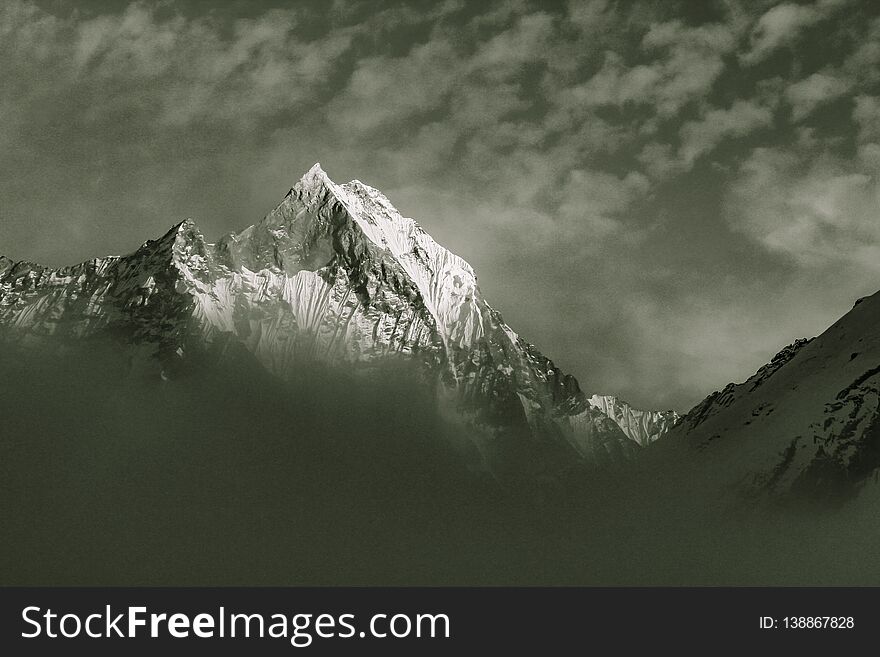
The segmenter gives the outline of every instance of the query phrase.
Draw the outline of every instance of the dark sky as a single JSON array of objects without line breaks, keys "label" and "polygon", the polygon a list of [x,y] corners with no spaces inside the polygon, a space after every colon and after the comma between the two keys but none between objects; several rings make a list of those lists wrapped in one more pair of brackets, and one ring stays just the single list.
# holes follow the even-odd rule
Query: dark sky
[{"label": "dark sky", "polygon": [[815,335],[849,309],[856,298],[880,289],[880,4],[866,0],[667,2],[372,2],[39,2],[5,0],[0,9],[0,254],[58,266],[109,253],[127,253],[184,217],[193,217],[209,238],[254,222],[317,160],[337,182],[356,178],[378,188],[443,244],[473,263],[486,296],[519,333],[579,379],[586,391],[618,394],[640,406],[686,408],[730,380],[743,380],[793,338]]}]

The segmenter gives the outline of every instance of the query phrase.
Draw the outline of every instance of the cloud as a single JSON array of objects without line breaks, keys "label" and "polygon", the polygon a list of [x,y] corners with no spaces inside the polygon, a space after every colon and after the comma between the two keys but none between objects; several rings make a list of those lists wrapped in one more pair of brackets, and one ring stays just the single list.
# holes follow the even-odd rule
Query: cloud
[{"label": "cloud", "polygon": [[375,57],[362,59],[357,65],[349,80],[347,88],[334,99],[327,109],[329,120],[340,129],[367,133],[384,126],[392,126],[415,115],[436,110],[445,102],[458,74],[456,53],[446,40],[435,40],[415,47],[403,57]]},{"label": "cloud", "polygon": [[834,100],[849,92],[852,84],[847,80],[832,74],[817,72],[787,87],[784,93],[786,98],[792,109],[792,120],[797,121],[802,120],[808,116],[819,106]]},{"label": "cloud", "polygon": [[626,227],[625,220],[620,216],[648,192],[650,185],[646,177],[636,172],[632,172],[621,178],[605,172],[585,170],[572,170],[561,192],[561,202],[558,209],[558,215],[563,221],[576,224],[577,232],[590,241],[599,240]]},{"label": "cloud", "polygon": [[587,82],[571,88],[566,92],[571,101],[593,107],[606,105],[621,106],[632,104],[649,106],[662,117],[673,116],[688,103],[705,97],[724,68],[723,56],[735,48],[736,38],[729,25],[713,24],[691,27],[684,25],[680,20],[653,24],[640,40],[643,53],[656,57],[652,63],[628,66],[622,56],[612,51],[607,52],[601,69]]},{"label": "cloud", "polygon": [[855,98],[855,103],[853,111],[853,119],[858,126],[858,141],[862,143],[871,142],[880,142],[880,98],[874,96],[860,95]]},{"label": "cloud", "polygon": [[5,3],[1,23],[16,26],[13,37],[3,45],[7,53],[7,75],[14,74],[42,59],[58,77],[52,81],[38,75],[26,96],[35,101],[58,95],[90,95],[102,101],[91,104],[86,118],[97,121],[103,112],[148,112],[162,123],[177,125],[208,121],[227,121],[247,127],[263,118],[281,112],[290,113],[319,96],[339,56],[351,46],[355,29],[341,28],[319,38],[307,39],[294,32],[300,18],[295,10],[272,10],[252,18],[237,20],[223,27],[210,16],[187,18],[179,14],[165,16],[158,6],[135,1],[118,14],[103,14],[84,19],[52,17],[36,10],[30,3],[13,2]]},{"label": "cloud", "polygon": [[472,71],[478,71],[485,77],[496,81],[506,80],[520,72],[523,65],[527,63],[536,63],[548,58],[556,31],[553,17],[545,13],[537,12],[520,17],[513,27],[494,36],[483,44],[469,60],[467,68]]},{"label": "cloud", "polygon": [[750,33],[750,49],[741,55],[740,60],[747,65],[756,64],[764,60],[780,48],[792,44],[799,38],[803,31],[829,17],[832,13],[846,4],[847,0],[820,0],[810,5],[787,3],[776,5],[761,16]]},{"label": "cloud", "polygon": [[360,59],[344,90],[338,93],[328,109],[328,118],[339,129],[368,133],[434,112],[451,113],[447,121],[456,123],[464,129],[493,124],[507,114],[527,107],[520,96],[522,68],[548,59],[555,30],[553,17],[539,12],[519,16],[510,27],[477,44],[472,51],[455,42],[462,40],[440,29],[429,40],[396,57],[383,56]]},{"label": "cloud", "polygon": [[706,112],[700,120],[686,122],[681,129],[682,144],[679,152],[685,163],[690,165],[701,155],[711,150],[725,138],[745,136],[760,128],[772,126],[773,116],[771,109],[751,101],[737,100],[729,109],[713,109]]},{"label": "cloud", "polygon": [[742,166],[740,178],[730,188],[727,211],[733,228],[746,234],[768,250],[783,254],[802,267],[809,269],[846,268],[872,276],[880,275],[880,224],[877,220],[877,210],[880,199],[880,169],[877,148],[862,148],[854,161],[843,160],[828,153],[799,154],[771,148],[757,148]]},{"label": "cloud", "polygon": [[675,147],[670,143],[649,142],[643,146],[637,158],[652,179],[661,180],[684,172],[686,168],[684,161],[679,155]]},{"label": "cloud", "polygon": [[691,168],[699,157],[712,151],[725,139],[744,137],[759,129],[770,127],[773,122],[773,113],[771,109],[754,101],[736,100],[729,109],[714,108],[704,111],[698,119],[685,122],[679,130],[680,145],[676,151],[670,144],[650,142],[644,146],[638,157],[653,178],[662,179],[674,174],[680,174]]},{"label": "cloud", "polygon": [[567,5],[569,20],[574,24],[585,30],[595,31],[600,29],[614,19],[609,0],[568,0]]},{"label": "cloud", "polygon": [[736,38],[730,25],[712,24],[695,27],[688,27],[677,21],[652,26],[641,42],[644,48],[650,52],[659,50],[666,53],[667,58],[661,61],[659,68],[661,82],[656,86],[654,99],[657,111],[661,116],[675,113],[688,102],[705,96],[724,68],[723,56],[735,48]]},{"label": "cloud", "polygon": [[856,46],[854,50],[847,55],[842,67],[847,76],[866,85],[876,84],[880,79],[880,16],[866,21],[866,29],[858,31],[853,35]]},{"label": "cloud", "polygon": [[648,65],[639,65],[632,67],[627,67],[622,57],[616,53],[610,51],[605,54],[605,60],[601,69],[586,83],[572,88],[567,92],[574,102],[582,106],[624,105],[631,102],[647,104],[651,102],[651,94],[663,75],[659,68]]}]

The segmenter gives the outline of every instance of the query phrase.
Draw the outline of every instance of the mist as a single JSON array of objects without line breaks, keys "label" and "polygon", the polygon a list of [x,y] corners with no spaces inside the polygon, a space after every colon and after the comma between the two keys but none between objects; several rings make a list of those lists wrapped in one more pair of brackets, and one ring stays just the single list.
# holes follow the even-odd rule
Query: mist
[{"label": "mist", "polygon": [[880,569],[870,557],[880,535],[880,521],[870,513],[874,484],[846,506],[753,504],[736,496],[681,459],[677,449],[651,450],[635,463],[600,469],[579,468],[539,482],[498,479],[477,466],[467,433],[438,414],[432,392],[406,367],[392,367],[378,377],[363,377],[315,367],[288,384],[275,379],[247,357],[183,368],[165,381],[157,361],[100,341],[44,353],[5,348],[0,355],[0,516],[5,536],[0,549],[0,585],[525,585],[878,584]]}]

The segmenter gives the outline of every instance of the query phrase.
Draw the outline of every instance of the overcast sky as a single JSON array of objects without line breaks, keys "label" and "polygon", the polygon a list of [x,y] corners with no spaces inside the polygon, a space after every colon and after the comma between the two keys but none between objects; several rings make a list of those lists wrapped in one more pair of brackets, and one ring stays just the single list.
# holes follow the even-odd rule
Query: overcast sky
[{"label": "overcast sky", "polygon": [[816,335],[851,307],[856,298],[880,289],[880,3],[867,0],[668,2],[372,2],[39,2],[4,0],[0,5],[0,254],[58,266],[109,253],[127,253],[184,217],[193,217],[210,240],[260,219],[316,160],[337,182],[356,178],[382,190],[401,211],[475,266],[483,290],[511,326],[594,392],[615,393],[640,406],[686,409],[713,390],[745,378],[795,337]]}]

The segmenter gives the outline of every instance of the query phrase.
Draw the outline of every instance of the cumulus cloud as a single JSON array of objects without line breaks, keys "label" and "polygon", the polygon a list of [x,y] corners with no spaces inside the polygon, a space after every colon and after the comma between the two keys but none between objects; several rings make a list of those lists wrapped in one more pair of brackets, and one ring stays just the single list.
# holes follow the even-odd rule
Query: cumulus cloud
[{"label": "cumulus cloud", "polygon": [[861,95],[855,98],[855,103],[853,111],[853,119],[858,126],[858,139],[860,143],[873,142],[880,142],[880,99],[876,96]]},{"label": "cumulus cloud", "polygon": [[713,24],[696,27],[688,27],[677,21],[653,25],[642,41],[643,48],[650,52],[661,51],[668,57],[659,64],[660,82],[656,87],[654,101],[660,115],[676,113],[686,102],[706,96],[724,67],[722,56],[734,49],[736,36],[729,25]]},{"label": "cumulus cloud", "polygon": [[677,150],[671,143],[649,142],[642,147],[637,157],[651,178],[661,180],[685,171],[686,167],[684,161],[679,155]]},{"label": "cumulus cloud", "polygon": [[329,119],[343,129],[366,132],[407,119],[416,114],[429,112],[440,108],[450,91],[457,75],[457,59],[451,45],[445,41],[435,40],[416,47],[405,56],[395,58],[385,57],[366,58],[359,62],[351,76],[346,90],[337,96],[328,109]]},{"label": "cumulus cloud", "polygon": [[750,101],[736,100],[729,109],[712,109],[705,113],[700,120],[687,122],[681,127],[682,145],[680,151],[682,159],[688,164],[693,163],[696,158],[712,149],[726,137],[742,137],[761,127],[769,127],[772,123],[773,116],[770,109]]},{"label": "cumulus cloud", "polygon": [[785,92],[785,97],[792,109],[792,117],[794,121],[799,121],[807,117],[818,107],[844,95],[850,90],[851,85],[849,81],[833,74],[818,72],[788,86]]},{"label": "cumulus cloud", "polygon": [[785,3],[774,6],[760,17],[750,33],[750,49],[741,55],[741,61],[748,65],[759,63],[781,48],[790,45],[796,41],[805,29],[817,24],[847,3],[847,0],[820,0],[810,5]]},{"label": "cumulus cloud", "polygon": [[609,0],[568,0],[567,6],[569,19],[575,24],[584,29],[592,31],[600,29],[613,19]]},{"label": "cumulus cloud", "polygon": [[771,148],[758,148],[743,165],[740,179],[731,187],[728,211],[734,229],[745,233],[771,251],[782,253],[805,268],[854,267],[876,276],[880,271],[880,223],[876,220],[880,188],[877,152],[874,148],[862,148],[855,160],[847,161],[826,153],[813,157]]},{"label": "cumulus cloud", "polygon": [[698,158],[710,152],[726,139],[746,136],[759,129],[770,127],[773,121],[773,113],[771,109],[754,101],[737,100],[728,108],[711,108],[703,112],[699,119],[688,121],[681,126],[679,134],[680,145],[676,150],[669,144],[650,142],[644,146],[639,155],[639,159],[654,178],[663,178],[686,171],[694,165]]},{"label": "cumulus cloud", "polygon": [[855,49],[847,55],[842,68],[850,78],[857,80],[866,85],[876,84],[880,79],[880,16],[866,21],[867,29],[855,36]]},{"label": "cumulus cloud", "polygon": [[102,111],[150,111],[161,122],[183,125],[195,121],[225,120],[248,123],[272,113],[293,111],[319,94],[337,58],[350,47],[355,29],[338,29],[320,39],[306,39],[293,33],[299,19],[295,10],[272,10],[253,18],[235,20],[226,30],[209,17],[185,18],[181,15],[163,17],[158,7],[135,1],[120,13],[79,20],[60,19],[41,14],[30,3],[6,3],[0,23],[15,26],[13,38],[5,44],[12,74],[36,55],[49,59],[54,70],[64,75],[52,81],[37,79],[27,92],[31,96],[90,92],[104,101],[93,104],[87,118],[97,119]]},{"label": "cumulus cloud", "polygon": [[566,91],[572,101],[587,106],[639,104],[651,107],[663,117],[674,115],[689,102],[705,97],[724,68],[723,56],[735,47],[735,36],[730,26],[718,24],[690,27],[678,21],[653,24],[642,38],[641,47],[644,52],[656,56],[651,64],[627,65],[623,57],[613,51],[606,52],[603,67],[588,81]]},{"label": "cumulus cloud", "polygon": [[584,235],[591,240],[600,239],[612,233],[622,230],[626,225],[620,216],[635,202],[641,199],[649,189],[649,183],[646,177],[636,172],[632,172],[621,178],[608,173],[585,170],[572,170],[562,190],[562,201],[558,209],[559,216],[566,221],[581,224],[577,228],[585,228]]},{"label": "cumulus cloud", "polygon": [[500,31],[488,39],[476,42],[474,49],[461,48],[461,35],[440,31],[425,43],[417,45],[403,56],[366,58],[359,61],[345,89],[337,95],[329,109],[331,120],[341,127],[368,132],[381,126],[405,120],[415,115],[441,110],[451,113],[453,120],[464,126],[491,124],[507,113],[523,108],[520,77],[524,66],[537,64],[549,58],[556,27],[552,16],[539,12],[520,15],[509,28]]},{"label": "cumulus cloud", "polygon": [[482,44],[469,61],[468,69],[482,72],[484,76],[494,80],[505,80],[519,73],[523,64],[540,62],[548,57],[556,31],[555,21],[549,14],[536,12],[521,17],[513,27],[494,36]]}]

